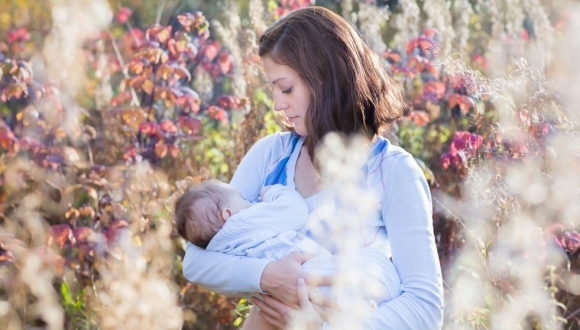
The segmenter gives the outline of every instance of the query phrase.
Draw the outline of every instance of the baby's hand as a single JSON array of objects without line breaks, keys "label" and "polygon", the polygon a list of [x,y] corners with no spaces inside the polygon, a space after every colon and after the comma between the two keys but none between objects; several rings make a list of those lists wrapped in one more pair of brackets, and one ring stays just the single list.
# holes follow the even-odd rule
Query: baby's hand
[{"label": "baby's hand", "polygon": [[260,194],[258,199],[261,203],[263,200],[263,198],[265,194],[272,186],[273,185],[269,185],[264,187],[260,190]]}]

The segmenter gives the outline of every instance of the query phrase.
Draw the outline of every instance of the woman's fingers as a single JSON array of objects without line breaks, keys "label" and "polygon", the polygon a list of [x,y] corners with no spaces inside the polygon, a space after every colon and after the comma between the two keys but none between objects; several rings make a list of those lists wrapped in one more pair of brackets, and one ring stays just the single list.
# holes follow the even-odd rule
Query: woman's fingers
[{"label": "woman's fingers", "polygon": [[315,253],[301,252],[295,252],[286,257],[284,257],[298,262],[301,264],[305,263],[307,261],[312,258],[316,256],[316,254]]},{"label": "woman's fingers", "polygon": [[312,305],[309,298],[308,289],[305,282],[303,278],[299,278],[297,282],[297,292],[301,309],[311,309]]},{"label": "woman's fingers", "polygon": [[284,328],[287,324],[288,320],[288,315],[292,309],[287,306],[273,298],[267,295],[260,295],[262,299],[254,297],[250,300],[259,308],[259,315],[263,317],[267,321],[271,324],[275,326],[280,328]]},{"label": "woman's fingers", "polygon": [[309,285],[312,286],[333,286],[334,276],[314,275],[309,275],[306,279]]},{"label": "woman's fingers", "polygon": [[299,278],[297,282],[297,294],[299,299],[300,305],[300,310],[291,312],[292,321],[291,325],[293,325],[292,329],[308,329],[306,330],[315,329],[320,329],[322,324],[324,321],[320,315],[314,308],[310,301],[309,296],[308,289],[305,282],[303,278]]},{"label": "woman's fingers", "polygon": [[267,292],[271,296],[277,299],[281,302],[293,308],[298,308],[299,304],[296,287],[297,279],[305,275],[300,265],[316,255],[309,253],[294,253],[276,261],[271,262],[267,265],[262,274],[260,285],[263,291]]},{"label": "woman's fingers", "polygon": [[333,305],[333,302],[331,298],[319,292],[315,292],[315,293],[311,295],[311,299],[312,304],[321,308],[328,309],[328,310],[332,309]]},{"label": "woman's fingers", "polygon": [[323,319],[327,321],[330,320],[332,314],[329,309],[322,308],[319,306],[315,304],[314,303],[313,308],[322,318]]}]

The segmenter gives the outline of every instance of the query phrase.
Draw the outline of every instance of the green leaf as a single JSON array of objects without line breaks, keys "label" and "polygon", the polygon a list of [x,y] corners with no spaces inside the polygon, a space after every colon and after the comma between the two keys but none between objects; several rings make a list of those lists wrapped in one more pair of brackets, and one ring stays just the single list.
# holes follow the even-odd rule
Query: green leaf
[{"label": "green leaf", "polygon": [[72,296],[70,290],[70,288],[66,282],[63,282],[61,285],[61,294],[63,298],[65,307],[66,306],[70,306],[73,305],[73,301]]}]

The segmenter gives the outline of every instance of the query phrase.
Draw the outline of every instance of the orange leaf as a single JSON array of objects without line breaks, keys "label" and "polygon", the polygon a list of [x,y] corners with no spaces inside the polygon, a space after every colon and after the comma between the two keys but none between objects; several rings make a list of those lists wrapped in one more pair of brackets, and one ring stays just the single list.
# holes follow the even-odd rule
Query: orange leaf
[{"label": "orange leaf", "polygon": [[414,122],[415,125],[420,126],[425,126],[428,122],[429,124],[430,119],[429,115],[426,112],[422,111],[412,111],[409,115],[410,119]]},{"label": "orange leaf", "polygon": [[169,151],[170,155],[174,158],[177,158],[179,156],[180,152],[180,150],[178,146],[174,145],[170,145],[169,147]]},{"label": "orange leaf", "polygon": [[90,238],[91,239],[94,234],[93,230],[91,228],[82,226],[83,227],[78,227],[73,230],[73,235],[76,241],[77,245],[83,243],[87,242]]},{"label": "orange leaf", "polygon": [[153,82],[149,79],[146,79],[143,83],[141,87],[145,93],[149,94],[150,95],[152,93],[154,86]]},{"label": "orange leaf", "polygon": [[168,148],[164,141],[159,141],[155,146],[155,153],[159,158],[163,158],[167,155],[168,151]]},{"label": "orange leaf", "polygon": [[159,24],[153,24],[152,26],[147,29],[145,36],[148,40],[152,41],[156,41],[162,44],[164,43],[170,38],[171,34],[172,27],[170,26],[165,27]]},{"label": "orange leaf", "polygon": [[61,249],[62,249],[68,240],[69,242],[71,237],[72,239],[72,232],[69,226],[65,224],[60,224],[62,225],[55,225],[50,227],[49,232],[49,242],[51,239],[58,244]]}]

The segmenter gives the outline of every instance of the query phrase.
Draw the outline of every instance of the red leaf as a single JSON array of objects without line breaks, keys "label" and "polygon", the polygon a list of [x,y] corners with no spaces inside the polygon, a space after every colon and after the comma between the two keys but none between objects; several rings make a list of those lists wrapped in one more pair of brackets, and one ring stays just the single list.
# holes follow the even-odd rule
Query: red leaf
[{"label": "red leaf", "polygon": [[218,105],[225,108],[232,109],[239,108],[240,104],[240,100],[237,97],[228,95],[223,95],[219,97],[218,101]]},{"label": "red leaf", "polygon": [[40,149],[44,147],[44,145],[42,144],[37,140],[31,137],[26,136],[21,138],[18,142],[19,145],[21,150],[30,151],[33,153],[35,153]]},{"label": "red leaf", "polygon": [[128,227],[128,222],[122,219],[115,219],[108,227],[108,228],[113,229],[118,229]]},{"label": "red leaf", "polygon": [[180,116],[178,120],[179,126],[180,128],[185,134],[190,135],[198,135],[201,128],[201,122],[200,120],[185,116]]},{"label": "red leaf", "polygon": [[459,155],[454,155],[450,153],[445,153],[441,155],[440,160],[443,169],[445,170],[452,166],[456,167],[460,165],[462,163],[460,158]]},{"label": "red leaf", "polygon": [[62,249],[66,243],[70,241],[73,236],[72,237],[72,232],[69,226],[65,224],[61,224],[63,225],[55,225],[50,227],[49,234],[49,242],[52,240],[59,245],[60,248]]},{"label": "red leaf", "polygon": [[168,147],[165,143],[165,142],[162,140],[155,144],[155,148],[154,149],[155,153],[159,158],[163,158],[167,155],[168,151]]},{"label": "red leaf", "polygon": [[452,142],[450,146],[450,154],[457,155],[459,151],[463,151],[467,155],[474,157],[477,155],[477,151],[481,146],[483,142],[483,137],[479,135],[470,133],[465,131],[458,131],[454,133]]},{"label": "red leaf", "polygon": [[387,59],[390,63],[397,63],[401,61],[401,55],[398,53],[394,51],[388,49],[383,52],[382,56]]},{"label": "red leaf", "polygon": [[406,45],[405,46],[405,51],[407,54],[411,54],[417,46],[417,40],[415,39],[411,39],[413,40],[408,41]]},{"label": "red leaf", "polygon": [[132,14],[133,13],[132,10],[126,7],[122,7],[119,12],[118,11],[115,15],[116,20],[122,24],[126,23],[126,22]]},{"label": "red leaf", "polygon": [[213,61],[213,60],[221,49],[221,45],[218,40],[213,42],[206,45],[203,51],[203,53],[205,57],[208,61]]},{"label": "red leaf", "polygon": [[209,106],[207,110],[208,116],[209,118],[220,121],[225,124],[228,120],[227,116],[227,112],[223,109],[219,107],[215,106]]},{"label": "red leaf", "polygon": [[189,88],[180,88],[180,96],[177,98],[176,103],[178,105],[184,107],[184,112],[198,113],[200,109],[200,104],[201,102],[199,96],[196,92]]},{"label": "red leaf", "polygon": [[422,33],[423,36],[430,38],[437,38],[438,36],[438,31],[433,28],[425,28]]},{"label": "red leaf", "polygon": [[139,125],[139,129],[141,133],[150,136],[152,136],[157,134],[159,130],[159,127],[157,123],[153,122],[146,122],[148,123],[143,123]]},{"label": "red leaf", "polygon": [[467,114],[472,107],[475,107],[475,103],[471,97],[454,93],[454,94],[450,95],[448,99],[448,104],[450,108],[453,108],[458,105],[460,109],[463,114]]},{"label": "red leaf", "polygon": [[413,56],[407,63],[407,67],[416,73],[418,72],[422,72],[425,66],[425,64],[426,60],[423,58],[419,56]]},{"label": "red leaf", "polygon": [[487,59],[483,56],[478,54],[474,54],[472,57],[472,62],[477,65],[481,68],[488,70],[489,68],[489,63]]},{"label": "red leaf", "polygon": [[172,120],[165,119],[163,120],[162,120],[159,126],[162,131],[166,133],[172,133],[172,134],[177,132],[177,128]]},{"label": "red leaf", "polygon": [[123,156],[124,159],[127,160],[135,158],[138,154],[138,151],[137,147],[133,146],[129,147],[127,147]]},{"label": "red leaf", "polygon": [[9,30],[7,35],[7,39],[8,43],[25,42],[29,40],[30,38],[30,34],[27,30],[27,29],[23,27],[24,28],[13,29]]},{"label": "red leaf", "polygon": [[132,96],[130,92],[129,91],[125,91],[118,94],[110,100],[112,106],[115,107],[125,103],[131,100]]},{"label": "red leaf", "polygon": [[0,146],[5,149],[8,150],[12,150],[13,145],[18,141],[18,140],[11,130],[8,128],[0,128]]},{"label": "red leaf", "polygon": [[430,119],[429,115],[426,112],[422,111],[412,111],[409,115],[410,119],[414,122],[415,125],[420,126],[425,126],[428,122],[429,124]]},{"label": "red leaf", "polygon": [[218,65],[222,74],[226,74],[230,72],[233,66],[232,56],[230,54],[222,52],[219,57],[218,61]]},{"label": "red leaf", "polygon": [[437,97],[437,99],[441,99],[445,94],[446,90],[446,87],[444,83],[439,81],[431,81],[433,82],[428,82],[423,85],[423,93],[428,94],[426,93],[431,93]]}]

